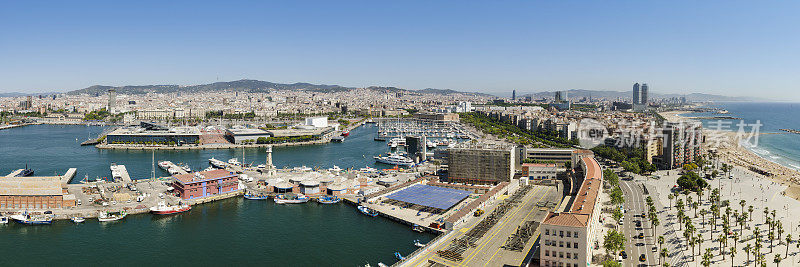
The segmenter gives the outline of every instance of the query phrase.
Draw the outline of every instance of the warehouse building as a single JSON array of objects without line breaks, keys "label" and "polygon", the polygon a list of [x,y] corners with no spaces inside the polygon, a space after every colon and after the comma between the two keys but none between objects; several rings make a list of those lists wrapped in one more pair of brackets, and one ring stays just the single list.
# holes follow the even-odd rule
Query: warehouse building
[{"label": "warehouse building", "polygon": [[52,177],[0,177],[0,209],[33,210],[43,210],[73,207],[76,205],[76,199],[74,195],[68,194],[66,184],[62,183],[62,176],[54,176]]}]

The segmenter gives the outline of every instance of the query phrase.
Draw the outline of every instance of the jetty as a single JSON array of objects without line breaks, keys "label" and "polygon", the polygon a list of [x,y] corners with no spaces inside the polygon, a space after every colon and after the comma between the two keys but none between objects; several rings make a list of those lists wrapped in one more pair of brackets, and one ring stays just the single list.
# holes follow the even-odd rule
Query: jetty
[{"label": "jetty", "polygon": [[800,130],[790,129],[781,129],[779,130],[784,131],[789,133],[800,134]]},{"label": "jetty", "polygon": [[112,171],[112,176],[115,181],[117,180],[121,180],[124,184],[128,184],[132,183],[132,180],[127,170],[125,165],[121,165],[113,164],[110,167],[111,173]]}]

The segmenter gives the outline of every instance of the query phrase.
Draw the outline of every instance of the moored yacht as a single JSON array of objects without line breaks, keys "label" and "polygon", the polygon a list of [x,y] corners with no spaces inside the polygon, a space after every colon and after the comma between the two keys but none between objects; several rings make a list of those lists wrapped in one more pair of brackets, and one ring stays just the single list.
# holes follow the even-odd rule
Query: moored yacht
[{"label": "moored yacht", "polygon": [[401,155],[397,153],[391,153],[387,156],[381,156],[383,155],[375,156],[374,158],[377,162],[391,165],[406,166],[413,166],[415,162],[411,159],[407,157]]}]

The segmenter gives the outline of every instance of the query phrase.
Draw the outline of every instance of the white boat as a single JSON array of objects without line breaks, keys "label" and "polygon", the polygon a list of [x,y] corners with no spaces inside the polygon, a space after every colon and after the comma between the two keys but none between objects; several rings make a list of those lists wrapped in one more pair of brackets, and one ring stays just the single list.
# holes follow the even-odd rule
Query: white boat
[{"label": "white boat", "polygon": [[191,172],[191,168],[186,164],[184,163],[182,163],[177,166],[187,173],[190,173]]},{"label": "white boat", "polygon": [[0,216],[0,224],[7,224],[9,220],[9,218],[4,216]]},{"label": "white boat", "polygon": [[238,160],[238,158],[233,158],[229,159],[227,163],[234,166],[240,166],[241,164]]},{"label": "white boat", "polygon": [[333,167],[328,169],[328,171],[335,173],[341,172],[342,170],[341,168],[335,165]]},{"label": "white boat", "polygon": [[209,161],[210,165],[214,167],[215,168],[223,169],[227,167],[227,163],[224,162],[220,160],[214,159],[216,158],[210,158]]},{"label": "white boat", "polygon": [[287,194],[283,194],[277,195],[274,199],[275,203],[280,204],[291,204],[304,203],[309,201],[310,199],[309,197],[302,194],[298,194],[288,193]]},{"label": "white boat", "polygon": [[213,167],[209,166],[211,167],[208,167],[202,171],[210,171],[218,169]]},{"label": "white boat", "polygon": [[429,148],[434,148],[438,145],[437,144],[431,141],[426,141],[426,146]]},{"label": "white boat", "polygon": [[158,165],[162,170],[168,171],[169,169],[173,164],[171,161],[160,161],[159,160]]},{"label": "white boat", "polygon": [[391,153],[387,156],[375,156],[374,158],[377,162],[391,165],[406,166],[411,166],[415,165],[413,160],[409,158],[396,153]]},{"label": "white boat", "polygon": [[313,169],[304,165],[305,166],[298,167],[294,167],[293,169],[294,171],[303,172],[309,172],[313,170]]},{"label": "white boat", "polygon": [[127,216],[127,214],[125,211],[115,212],[109,212],[105,211],[100,213],[98,217],[98,221],[103,222],[108,222],[121,220]]},{"label": "white boat", "polygon": [[75,223],[81,223],[85,221],[85,218],[77,216],[71,218],[71,221]]},{"label": "white boat", "polygon": [[366,167],[359,169],[360,172],[367,173],[377,172],[377,169],[373,168],[366,166],[368,167]]},{"label": "white boat", "polygon": [[381,262],[379,262],[378,265],[380,267],[389,267],[387,265]]}]

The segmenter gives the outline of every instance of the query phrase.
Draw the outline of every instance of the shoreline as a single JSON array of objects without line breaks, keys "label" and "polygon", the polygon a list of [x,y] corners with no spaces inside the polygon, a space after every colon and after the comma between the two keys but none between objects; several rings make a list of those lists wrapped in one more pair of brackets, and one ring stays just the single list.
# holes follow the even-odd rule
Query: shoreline
[{"label": "shoreline", "polygon": [[[718,136],[720,142],[716,142],[712,143],[707,140],[703,145],[707,148],[716,147],[720,160],[750,172],[757,176],[765,178],[788,187],[782,193],[796,200],[800,201],[800,171],[767,158],[756,153],[749,148],[740,145],[735,132],[731,131],[720,131],[703,128],[703,136]],[[686,111],[671,111],[658,113],[669,121],[692,120],[680,115],[692,112]],[[756,170],[765,172],[771,175],[759,174]],[[763,134],[773,134],[771,133],[760,133]]]}]

